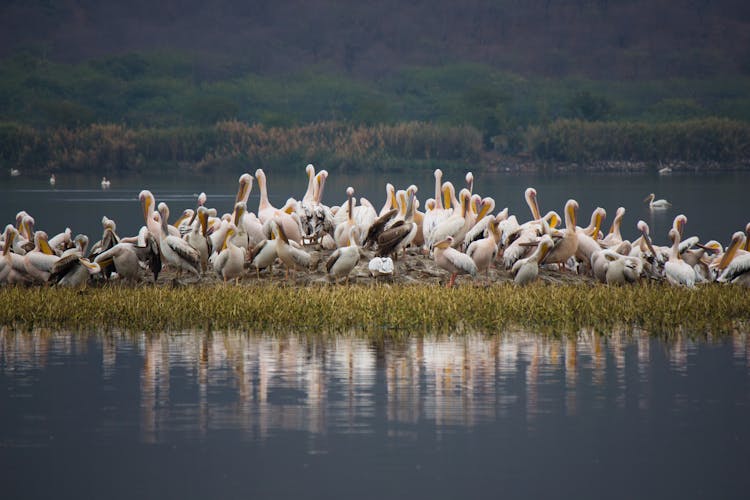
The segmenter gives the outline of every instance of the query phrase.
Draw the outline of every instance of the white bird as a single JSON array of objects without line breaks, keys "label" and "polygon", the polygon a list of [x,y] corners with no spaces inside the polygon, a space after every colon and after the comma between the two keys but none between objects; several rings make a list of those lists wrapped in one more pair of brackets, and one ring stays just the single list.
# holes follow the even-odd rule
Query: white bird
[{"label": "white bird", "polygon": [[518,285],[525,285],[534,281],[538,275],[538,265],[540,261],[544,259],[554,244],[551,237],[546,234],[541,237],[535,250],[529,257],[521,259],[515,262],[512,267],[512,273],[514,276],[514,282]]},{"label": "white bird", "polygon": [[237,246],[233,241],[233,237],[238,229],[232,224],[225,235],[222,247],[213,262],[213,267],[218,276],[222,278],[225,283],[230,280],[234,279],[237,285],[244,267],[246,248]]},{"label": "white bird", "polygon": [[488,221],[488,237],[473,241],[468,247],[466,253],[473,260],[477,267],[478,272],[484,271],[488,276],[490,264],[494,261],[498,251],[498,245],[500,238],[500,233],[497,227],[500,221],[491,215],[487,217]]},{"label": "white bird", "polygon": [[167,220],[169,213],[167,205],[163,202],[158,205],[159,212],[153,214],[146,223],[149,230],[154,236],[158,238],[162,262],[171,266],[177,270],[178,276],[184,270],[196,275],[196,280],[200,279],[200,254],[184,240],[177,236],[169,234]]},{"label": "white bird", "polygon": [[389,257],[373,257],[368,264],[368,269],[370,273],[373,277],[385,276],[389,276],[393,275],[394,271],[394,265],[393,260]]},{"label": "white bird", "polygon": [[450,279],[446,286],[449,288],[452,287],[458,274],[469,274],[474,278],[477,273],[477,267],[473,260],[468,256],[452,247],[454,243],[454,238],[450,236],[434,244],[434,259],[437,265],[443,269],[451,273]]},{"label": "white bird", "polygon": [[650,193],[644,200],[644,202],[648,202],[650,210],[668,209],[672,204],[665,199],[661,199],[655,200],[655,193]]},{"label": "white bird", "polygon": [[679,253],[680,235],[678,231],[674,228],[669,230],[669,236],[673,242],[669,259],[665,265],[665,275],[667,280],[670,284],[692,288],[695,286],[696,276],[695,270],[688,264],[682,260]]},{"label": "white bird", "polygon": [[286,267],[286,277],[288,278],[289,274],[289,270],[292,270],[293,276],[297,269],[309,269],[312,261],[310,254],[298,247],[291,245],[284,228],[278,220],[274,219],[271,227],[277,240],[276,247],[276,251],[279,257]]},{"label": "white bird", "polygon": [[359,247],[357,244],[357,227],[352,225],[349,229],[348,245],[337,248],[329,258],[326,263],[326,270],[334,281],[343,276],[346,277],[345,283],[349,284],[349,274],[356,266],[360,258]]},{"label": "white bird", "polygon": [[732,242],[720,261],[718,267],[720,274],[717,281],[724,283],[734,283],[739,284],[745,287],[750,287],[750,253],[741,249],[746,244],[747,240],[746,236],[740,230],[732,236]]},{"label": "white bird", "polygon": [[106,178],[107,177],[103,177],[101,183],[101,188],[104,190],[109,189],[111,186],[111,181]]},{"label": "white bird", "polygon": [[56,178],[54,172],[53,174],[51,174],[49,179],[49,183],[53,188],[56,184]]},{"label": "white bird", "polygon": [[260,278],[260,270],[269,268],[269,274],[272,270],[272,267],[277,257],[277,240],[275,237],[275,233],[271,233],[273,237],[262,241],[253,247],[248,258],[250,266],[255,268],[257,278]]}]

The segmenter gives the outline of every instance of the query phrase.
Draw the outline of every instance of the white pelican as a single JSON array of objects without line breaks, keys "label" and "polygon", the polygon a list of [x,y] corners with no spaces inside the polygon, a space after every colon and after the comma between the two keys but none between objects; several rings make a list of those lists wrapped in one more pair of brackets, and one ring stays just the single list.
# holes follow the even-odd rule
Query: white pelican
[{"label": "white pelican", "polygon": [[750,269],[750,254],[742,249],[746,244],[747,238],[742,231],[738,231],[733,234],[731,243],[726,251],[720,259],[717,268],[719,275],[717,281],[724,282],[738,283],[744,286],[750,286],[750,278],[747,273]]},{"label": "white pelican", "polygon": [[591,258],[594,253],[600,251],[601,247],[597,241],[602,221],[606,216],[606,212],[602,207],[597,207],[592,214],[592,220],[590,225],[586,228],[576,227],[578,238],[578,245],[575,256],[577,260],[583,263],[590,268]]},{"label": "white pelican", "polygon": [[218,276],[222,278],[225,283],[230,280],[234,279],[237,285],[244,267],[246,248],[236,246],[232,240],[236,232],[236,226],[231,225],[225,236],[221,250],[215,258],[213,262],[213,267]]},{"label": "white pelican", "polygon": [[393,208],[395,208],[397,204],[396,195],[396,191],[394,185],[390,183],[386,183],[386,199],[383,206],[379,212],[377,216],[382,216],[387,213]]},{"label": "white pelican", "polygon": [[469,274],[474,278],[477,273],[477,267],[472,259],[468,256],[452,247],[454,243],[453,237],[449,236],[434,245],[434,259],[437,265],[451,274],[450,279],[446,286],[448,288],[452,287],[458,274]]},{"label": "white pelican", "polygon": [[21,175],[21,173],[19,169],[11,168],[10,171],[10,176],[12,177],[16,177]]},{"label": "white pelican", "polygon": [[276,245],[278,240],[275,237],[275,232],[274,232],[271,239],[264,240],[252,248],[248,259],[251,267],[255,267],[257,278],[260,278],[260,270],[262,269],[269,268],[269,276],[272,272],[272,267],[277,257]]},{"label": "white pelican", "polygon": [[[106,215],[102,217],[102,223],[103,231],[101,239],[92,246],[90,255],[88,256],[89,260],[94,261],[98,255],[108,250],[120,242],[120,239],[116,232],[116,225],[114,220],[109,219]],[[102,267],[100,271],[104,276],[105,278],[109,278],[113,272],[115,272],[114,266],[110,263],[109,265]]]},{"label": "white pelican", "polygon": [[669,259],[665,265],[665,276],[670,284],[692,288],[695,286],[696,274],[693,268],[682,260],[679,253],[680,235],[678,231],[673,228],[669,232],[669,236],[673,242]]},{"label": "white pelican", "polygon": [[203,206],[199,206],[197,210],[196,220],[192,223],[191,230],[184,237],[188,244],[196,250],[200,256],[201,269],[204,274],[207,270],[209,256],[212,254],[211,241],[207,236],[208,224],[208,210]]},{"label": "white pelican", "polygon": [[[451,215],[452,211],[449,202],[449,197],[444,195],[442,180],[442,172],[439,168],[434,171],[435,185],[435,190],[434,207],[430,208],[426,203],[426,211],[423,218],[422,229],[424,245],[429,249],[435,241],[433,234],[436,228],[440,223]],[[444,198],[447,206],[444,206]]]},{"label": "white pelican", "polygon": [[594,275],[601,282],[611,285],[621,285],[629,283],[633,283],[638,280],[642,266],[638,257],[623,255],[611,249],[606,249],[597,253],[592,256]]},{"label": "white pelican", "polygon": [[132,283],[137,282],[141,276],[141,263],[146,264],[151,271],[155,282],[161,269],[161,257],[159,251],[159,243],[144,225],[139,234],[140,245],[136,242],[125,241],[125,238],[109,249],[96,256],[94,260],[102,269],[110,265],[114,266],[114,271],[123,279]]},{"label": "white pelican", "polygon": [[512,273],[514,276],[514,283],[518,285],[525,285],[534,281],[538,275],[538,265],[540,261],[544,259],[554,244],[551,237],[545,233],[541,238],[534,252],[528,257],[517,261],[513,264]]},{"label": "white pelican", "polygon": [[342,276],[346,277],[345,283],[349,284],[349,274],[358,263],[360,258],[359,247],[357,243],[357,230],[356,226],[350,226],[349,231],[348,246],[341,246],[334,251],[326,262],[326,270],[330,277],[335,281]]},{"label": "white pelican", "polygon": [[34,241],[35,245],[34,249],[28,252],[23,256],[24,264],[28,278],[37,283],[45,283],[48,281],[54,265],[60,258],[53,250],[48,243],[48,239],[47,234],[43,231],[36,231],[34,235]]},{"label": "white pelican", "polygon": [[399,189],[397,196],[399,207],[399,213],[387,223],[385,228],[377,237],[377,241],[378,247],[376,255],[381,257],[391,255],[394,259],[398,257],[398,252],[403,249],[405,253],[406,247],[415,239],[418,228],[417,225],[413,220],[415,205],[415,193],[417,192],[410,189],[408,193]]},{"label": "white pelican", "polygon": [[54,172],[53,174],[51,174],[49,179],[49,183],[53,188],[56,184],[56,178]]},{"label": "white pelican", "polygon": [[394,265],[393,260],[389,257],[373,257],[368,264],[368,269],[372,277],[389,276],[393,275],[394,271]]},{"label": "white pelican", "polygon": [[255,175],[260,191],[260,198],[258,212],[257,216],[264,225],[268,223],[271,219],[276,219],[277,223],[281,225],[288,239],[302,245],[302,233],[299,221],[294,219],[290,213],[273,207],[269,201],[267,190],[267,182],[265,172],[261,169],[257,169]]},{"label": "white pelican", "polygon": [[106,178],[107,177],[103,177],[101,183],[101,188],[104,190],[109,189],[111,186],[111,181]]},{"label": "white pelican", "polygon": [[4,245],[2,259],[0,262],[0,283],[17,284],[24,284],[32,281],[26,270],[24,256],[17,254],[10,250],[13,249],[14,241],[19,235],[18,231],[12,224],[6,226],[4,233]]},{"label": "white pelican", "polygon": [[241,202],[247,203],[250,194],[252,189],[252,185],[253,177],[248,173],[243,173],[238,180],[238,190],[235,199],[235,204]]},{"label": "white pelican", "polygon": [[344,212],[346,219],[337,225],[334,232],[334,240],[336,241],[337,247],[344,247],[350,244],[349,243],[351,229],[357,231],[356,239],[360,242],[362,238],[359,234],[359,229],[356,224],[354,216],[354,188],[350,186],[346,189],[347,200],[345,211],[341,210],[338,213]]},{"label": "white pelican", "polygon": [[149,230],[159,238],[159,244],[162,262],[171,266],[176,269],[179,277],[182,270],[188,271],[196,276],[196,280],[200,279],[200,254],[184,240],[177,236],[168,234],[168,226],[166,222],[168,215],[168,208],[166,204],[160,202],[159,207],[159,212],[154,214],[149,223]]},{"label": "white pelican", "polygon": [[275,234],[277,240],[276,247],[277,254],[286,267],[286,275],[288,279],[290,268],[292,271],[293,276],[297,269],[309,269],[312,261],[310,254],[299,248],[290,244],[290,241],[285,232],[283,225],[278,221],[275,218],[271,227]]},{"label": "white pelican", "polygon": [[100,272],[100,265],[84,257],[85,256],[89,241],[86,235],[79,234],[74,237],[75,248],[67,250],[53,266],[50,281],[56,281],[58,285],[63,286],[76,288],[84,286],[88,282],[89,277]]},{"label": "white pelican", "polygon": [[[476,216],[471,228],[469,229],[464,237],[463,248],[467,248],[471,243],[484,237],[489,224],[489,220],[487,216],[489,214],[495,209],[495,202],[493,198],[489,197],[486,197],[478,200],[476,204]],[[507,210],[506,208],[504,214],[498,221],[498,223],[505,218],[507,218]]]},{"label": "white pelican", "polygon": [[[471,195],[467,189],[462,189],[460,193],[460,203],[450,216],[439,223],[432,233],[431,238],[433,242],[442,241],[450,236],[456,245],[463,242],[464,237],[470,226],[470,220],[468,216]],[[452,199],[454,195],[454,189],[451,183],[445,183],[447,186],[447,191]]]},{"label": "white pelican", "polygon": [[566,202],[565,209],[565,219],[566,227],[564,231],[561,231],[562,235],[555,243],[542,262],[546,264],[557,263],[564,269],[567,261],[576,254],[578,243],[578,236],[576,230],[576,211],[578,208],[578,204],[574,199],[570,199]]},{"label": "white pelican", "polygon": [[466,253],[474,262],[477,268],[478,272],[484,271],[488,277],[490,264],[495,260],[498,250],[498,246],[500,239],[500,234],[498,227],[499,222],[493,215],[487,216],[488,224],[488,237],[473,241],[468,247]]},{"label": "white pelican", "polygon": [[621,233],[621,225],[626,211],[624,207],[618,207],[608,233],[600,242],[603,247],[607,248],[618,245],[623,241]]},{"label": "white pelican", "polygon": [[654,210],[666,209],[671,207],[671,203],[664,199],[655,200],[655,193],[650,193],[644,200],[644,202],[648,202],[649,206],[649,209]]}]

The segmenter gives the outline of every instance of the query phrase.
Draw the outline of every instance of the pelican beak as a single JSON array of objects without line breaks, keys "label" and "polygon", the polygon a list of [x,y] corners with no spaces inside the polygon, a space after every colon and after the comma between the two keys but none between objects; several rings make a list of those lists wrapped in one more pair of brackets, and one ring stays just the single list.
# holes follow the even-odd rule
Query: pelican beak
[{"label": "pelican beak", "polygon": [[88,259],[84,258],[82,258],[78,260],[86,267],[90,274],[95,274],[100,272],[101,270],[100,264],[95,262],[91,263]]},{"label": "pelican beak", "polygon": [[718,266],[720,270],[724,270],[729,264],[733,259],[742,242],[742,238],[733,238],[730,246],[728,250],[724,254],[721,259]]},{"label": "pelican beak", "polygon": [[546,244],[542,244],[542,246],[540,250],[540,256],[538,260],[538,262],[543,262],[553,245],[548,244],[550,243],[544,243]]},{"label": "pelican beak", "polygon": [[55,255],[55,253],[49,245],[48,241],[44,238],[40,238],[39,242],[40,250],[43,253],[49,255]]},{"label": "pelican beak", "polygon": [[442,189],[443,195],[443,207],[446,209],[451,208],[451,203],[450,190],[447,184],[445,185],[444,185]]}]

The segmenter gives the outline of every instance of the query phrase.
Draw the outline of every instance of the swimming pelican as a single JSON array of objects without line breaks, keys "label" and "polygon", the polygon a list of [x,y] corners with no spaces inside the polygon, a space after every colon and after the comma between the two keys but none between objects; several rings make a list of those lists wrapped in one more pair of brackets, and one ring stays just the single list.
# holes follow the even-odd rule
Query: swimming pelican
[{"label": "swimming pelican", "polygon": [[541,237],[536,248],[529,257],[519,260],[514,263],[511,271],[514,277],[514,283],[518,285],[525,285],[530,283],[537,279],[538,273],[538,265],[547,255],[554,244],[551,237],[546,234]]},{"label": "swimming pelican", "polygon": [[468,256],[452,247],[454,243],[453,237],[449,236],[434,245],[434,260],[439,267],[451,273],[450,279],[446,286],[448,288],[452,287],[458,274],[469,274],[474,278],[477,273],[477,267],[473,260]]},{"label": "swimming pelican", "polygon": [[16,177],[21,175],[21,173],[19,169],[11,168],[10,171],[10,176],[12,177]]},{"label": "swimming pelican", "polygon": [[232,239],[238,229],[232,224],[225,235],[222,247],[218,254],[213,261],[213,267],[218,276],[222,278],[225,284],[230,280],[234,279],[237,285],[243,270],[246,250],[246,248],[235,245]]},{"label": "swimming pelican", "polygon": [[672,246],[670,256],[664,267],[667,280],[670,284],[692,288],[695,286],[696,275],[694,269],[680,258],[679,250],[680,238],[679,232],[673,228],[669,232],[669,236],[673,243]]},{"label": "swimming pelican", "polygon": [[655,193],[650,193],[644,200],[644,202],[648,202],[649,206],[649,209],[653,210],[666,209],[671,207],[671,203],[665,199],[661,199],[655,200]]},{"label": "swimming pelican", "polygon": [[49,179],[49,183],[53,188],[56,184],[56,178],[54,172],[53,174],[51,174]]},{"label": "swimming pelican", "polygon": [[103,177],[101,183],[101,188],[104,190],[109,189],[111,186],[111,181],[106,178],[107,177]]},{"label": "swimming pelican", "polygon": [[351,226],[347,229],[349,230],[348,245],[337,248],[329,258],[326,263],[326,270],[330,277],[335,281],[342,276],[346,277],[345,283],[349,284],[349,274],[358,263],[360,258],[359,247],[357,243],[357,230],[356,226]]}]

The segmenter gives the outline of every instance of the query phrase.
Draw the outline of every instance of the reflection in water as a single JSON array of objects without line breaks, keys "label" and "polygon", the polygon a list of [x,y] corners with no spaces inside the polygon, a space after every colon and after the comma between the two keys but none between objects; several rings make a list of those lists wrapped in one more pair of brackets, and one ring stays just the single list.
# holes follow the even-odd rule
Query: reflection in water
[{"label": "reflection in water", "polygon": [[[80,334],[39,331],[20,334],[0,328],[0,367],[5,376],[30,385],[49,364],[86,356],[101,356],[101,378],[107,382],[117,377],[125,358],[139,362],[139,436],[146,443],[163,442],[173,432],[202,440],[212,430],[237,429],[248,439],[265,439],[276,431],[303,431],[316,436],[333,431],[343,433],[372,433],[379,419],[385,418],[388,435],[416,440],[415,425],[422,421],[432,422],[439,433],[455,426],[469,428],[519,411],[532,432],[537,418],[560,408],[568,417],[581,414],[584,394],[586,407],[600,408],[610,403],[621,409],[632,403],[641,411],[649,410],[653,359],[660,350],[671,371],[683,377],[699,342],[679,335],[668,341],[655,340],[640,330],[630,334],[615,331],[605,335],[590,329],[576,336],[556,338],[521,332],[489,336],[418,337],[396,342],[375,343],[355,336],[319,337],[289,335],[278,337],[237,333],[136,335],[104,334],[87,337]],[[750,367],[750,335],[736,331],[730,339],[734,363]],[[673,412],[687,404],[687,395],[677,390],[672,396]]]}]

